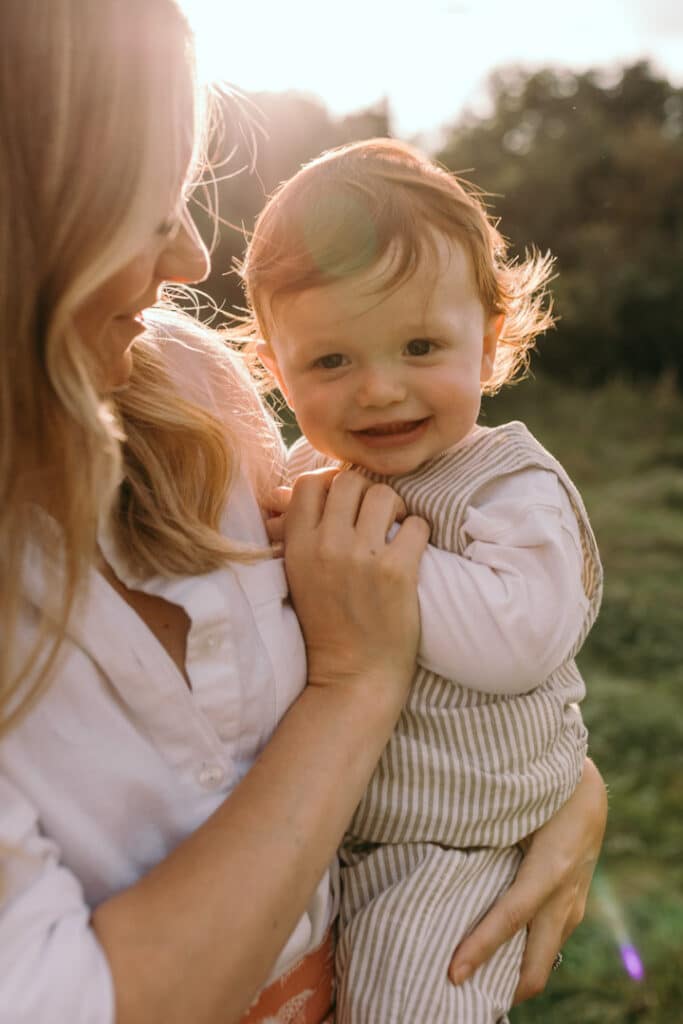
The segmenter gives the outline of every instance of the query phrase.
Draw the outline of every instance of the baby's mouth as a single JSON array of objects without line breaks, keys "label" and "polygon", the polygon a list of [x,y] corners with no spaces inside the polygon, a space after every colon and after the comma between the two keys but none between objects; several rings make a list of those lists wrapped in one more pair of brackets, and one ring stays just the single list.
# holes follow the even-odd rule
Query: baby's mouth
[{"label": "baby's mouth", "polygon": [[426,422],[426,418],[412,421],[395,421],[366,428],[362,430],[353,431],[352,433],[369,436],[383,436],[410,433]]}]

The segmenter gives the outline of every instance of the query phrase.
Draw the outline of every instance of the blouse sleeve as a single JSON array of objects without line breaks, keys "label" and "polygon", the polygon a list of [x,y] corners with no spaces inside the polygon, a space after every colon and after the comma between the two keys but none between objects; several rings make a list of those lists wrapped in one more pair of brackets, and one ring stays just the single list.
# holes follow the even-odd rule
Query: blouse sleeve
[{"label": "blouse sleeve", "polygon": [[469,542],[461,556],[429,546],[421,563],[418,589],[422,632],[418,663],[467,687],[489,693],[508,694],[527,692],[539,684],[565,659],[579,635],[588,604],[581,581],[583,564],[578,525],[566,492],[552,471],[529,469],[497,480],[478,491],[463,523]]},{"label": "blouse sleeve", "polygon": [[60,865],[58,847],[40,832],[36,812],[15,786],[0,775],[0,1024],[113,1024],[115,1019],[114,990],[107,959],[90,926],[90,911],[84,900],[81,886],[73,874]]}]

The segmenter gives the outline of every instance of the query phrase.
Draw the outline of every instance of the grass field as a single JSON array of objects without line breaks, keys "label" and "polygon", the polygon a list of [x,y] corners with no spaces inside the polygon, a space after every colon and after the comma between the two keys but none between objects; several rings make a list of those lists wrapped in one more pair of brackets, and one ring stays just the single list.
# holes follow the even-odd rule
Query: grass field
[{"label": "grass field", "polygon": [[[602,552],[606,579],[603,609],[579,661],[589,689],[583,712],[591,734],[590,749],[610,788],[610,817],[604,850],[585,922],[566,947],[564,965],[552,978],[544,996],[512,1012],[512,1024],[662,1024],[683,1021],[683,672],[683,401],[666,381],[645,392],[617,383],[597,393],[571,392],[551,382],[530,380],[487,401],[483,422],[493,425],[514,418],[523,419],[539,439],[561,460],[583,493]],[[630,981],[621,964],[617,945],[628,936],[640,951],[646,973],[643,982]]]}]

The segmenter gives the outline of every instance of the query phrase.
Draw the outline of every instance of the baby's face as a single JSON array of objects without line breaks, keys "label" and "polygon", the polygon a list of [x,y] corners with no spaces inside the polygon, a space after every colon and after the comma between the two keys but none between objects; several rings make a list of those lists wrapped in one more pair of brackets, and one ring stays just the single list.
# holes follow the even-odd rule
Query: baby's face
[{"label": "baby's face", "polygon": [[275,304],[272,343],[260,346],[260,356],[275,374],[304,434],[317,450],[384,475],[407,474],[467,436],[475,424],[480,410],[481,383],[491,375],[501,317],[487,318],[479,298],[470,259],[460,243],[437,234],[437,256],[424,258],[413,275],[392,290],[379,286],[390,262],[353,277],[283,298]]}]

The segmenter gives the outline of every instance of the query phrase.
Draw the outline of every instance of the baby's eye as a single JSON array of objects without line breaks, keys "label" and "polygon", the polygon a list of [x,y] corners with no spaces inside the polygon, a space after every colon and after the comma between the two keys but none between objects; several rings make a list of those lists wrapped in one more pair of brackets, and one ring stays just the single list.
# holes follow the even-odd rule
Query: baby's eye
[{"label": "baby's eye", "polygon": [[317,359],[314,365],[315,367],[330,370],[339,368],[344,364],[345,356],[339,353],[333,353],[321,357]]},{"label": "baby's eye", "polygon": [[411,356],[423,356],[429,354],[433,350],[434,346],[432,342],[426,339],[412,339],[406,346],[406,353]]}]

